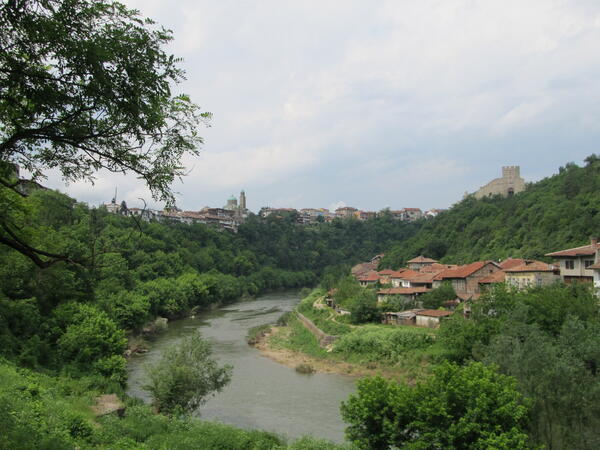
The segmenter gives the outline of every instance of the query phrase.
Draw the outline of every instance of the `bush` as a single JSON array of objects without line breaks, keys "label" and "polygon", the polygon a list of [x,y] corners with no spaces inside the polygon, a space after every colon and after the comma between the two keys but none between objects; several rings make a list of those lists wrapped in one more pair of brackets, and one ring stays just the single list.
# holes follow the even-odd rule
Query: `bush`
[{"label": "bush", "polygon": [[[87,372],[93,369],[104,371],[107,376],[121,377],[123,373],[123,365],[117,362],[118,359],[110,359],[115,356],[120,357],[125,350],[126,342],[123,331],[118,328],[115,322],[103,312],[92,306],[86,305],[80,305],[79,310],[73,317],[73,323],[68,326],[65,332],[58,341],[58,347],[59,355],[65,363],[75,369],[79,374]],[[93,367],[105,358],[108,358],[99,366]],[[113,371],[109,370],[111,366]]]},{"label": "bush", "polygon": [[147,375],[149,382],[143,388],[151,394],[154,404],[158,411],[169,413],[173,413],[177,411],[189,412],[193,411],[206,401],[207,397],[216,391],[220,391],[231,379],[232,367],[227,365],[220,368],[212,356],[212,349],[210,343],[202,338],[199,333],[195,333],[163,352],[161,359],[153,365],[147,368]]}]

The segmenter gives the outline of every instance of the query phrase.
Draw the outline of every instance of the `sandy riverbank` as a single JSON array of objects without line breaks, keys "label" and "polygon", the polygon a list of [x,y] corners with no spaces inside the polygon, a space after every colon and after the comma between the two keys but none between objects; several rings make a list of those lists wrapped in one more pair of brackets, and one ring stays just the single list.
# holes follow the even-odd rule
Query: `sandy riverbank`
[{"label": "sandy riverbank", "polygon": [[400,378],[402,374],[399,370],[380,366],[372,363],[368,366],[360,364],[355,364],[332,359],[325,359],[313,357],[303,353],[284,348],[272,346],[271,338],[276,335],[286,334],[290,332],[290,327],[285,327],[273,326],[269,332],[264,334],[258,338],[255,347],[260,350],[262,355],[271,359],[278,363],[294,368],[301,364],[308,364],[318,373],[329,373],[355,377],[359,377],[379,375],[389,378]]}]

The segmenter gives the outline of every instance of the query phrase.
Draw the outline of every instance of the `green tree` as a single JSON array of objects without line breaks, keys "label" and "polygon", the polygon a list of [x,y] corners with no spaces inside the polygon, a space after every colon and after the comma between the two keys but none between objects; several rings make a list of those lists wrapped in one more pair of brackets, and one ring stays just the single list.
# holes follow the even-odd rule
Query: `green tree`
[{"label": "green tree", "polygon": [[125,381],[125,365],[122,355],[125,349],[126,341],[123,331],[119,329],[114,321],[105,313],[90,305],[78,305],[76,313],[72,316],[71,321],[65,332],[58,340],[58,351],[63,363],[75,369],[74,373],[78,374],[95,369],[103,375],[121,381]]},{"label": "green tree", "polygon": [[206,401],[207,397],[213,393],[221,390],[231,379],[232,366],[226,365],[220,368],[217,362],[212,356],[212,349],[210,343],[202,338],[200,334],[196,333],[184,339],[165,351],[158,362],[147,368],[148,383],[144,387],[152,396],[155,407],[161,412],[170,413],[178,411],[189,412],[193,411]]},{"label": "green tree", "polygon": [[[186,95],[174,95],[171,88],[185,77],[178,60],[163,49],[172,38],[171,33],[117,2],[106,0],[17,0],[1,2],[0,8],[0,111],[0,188],[23,196],[25,191],[13,170],[15,164],[24,168],[38,181],[49,169],[58,168],[67,181],[91,180],[98,169],[105,169],[114,172],[133,172],[145,181],[156,199],[173,201],[170,184],[186,172],[179,162],[186,153],[196,154],[202,140],[195,131],[199,123],[209,119],[210,114],[201,112]],[[0,219],[0,242],[21,252],[41,267],[58,261],[72,259],[64,254],[33,247],[21,233],[9,209],[2,208]]]},{"label": "green tree", "polygon": [[450,282],[444,282],[441,286],[431,291],[426,293],[419,298],[422,302],[423,308],[433,309],[437,309],[443,306],[446,301],[453,300],[457,299],[455,291]]},{"label": "green tree", "polygon": [[497,373],[493,368],[476,362],[464,367],[446,363],[435,368],[431,377],[413,387],[386,380],[380,377],[359,380],[357,393],[352,395],[348,401],[343,403],[341,409],[344,420],[350,424],[346,431],[347,437],[361,448],[370,449],[405,448],[424,449],[428,448],[465,449],[479,448],[514,449],[528,448],[528,438],[525,432],[528,414],[527,402],[516,390],[514,379]]}]

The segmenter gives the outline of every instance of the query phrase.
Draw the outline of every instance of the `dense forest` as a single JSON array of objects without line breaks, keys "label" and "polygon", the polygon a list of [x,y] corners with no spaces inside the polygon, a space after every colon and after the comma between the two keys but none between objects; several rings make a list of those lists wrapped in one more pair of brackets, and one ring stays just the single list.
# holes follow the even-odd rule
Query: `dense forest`
[{"label": "dense forest", "polygon": [[585,159],[584,168],[570,162],[559,169],[559,173],[537,182],[528,184],[525,191],[508,198],[497,196],[480,200],[469,196],[428,222],[413,236],[402,243],[387,250],[383,266],[396,268],[416,255],[422,254],[450,263],[466,263],[481,259],[502,259],[508,257],[519,257],[544,259],[544,254],[561,249],[584,245],[600,228],[600,158],[594,154]]}]

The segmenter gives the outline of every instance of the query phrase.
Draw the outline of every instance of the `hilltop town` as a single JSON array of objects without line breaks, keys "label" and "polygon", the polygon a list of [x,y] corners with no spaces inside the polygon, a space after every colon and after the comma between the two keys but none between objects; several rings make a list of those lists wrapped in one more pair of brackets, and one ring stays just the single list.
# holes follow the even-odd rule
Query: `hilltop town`
[{"label": "hilltop town", "polygon": [[[205,207],[197,211],[182,211],[176,208],[160,210],[133,207],[129,209],[125,202],[118,203],[115,195],[111,202],[102,204],[109,212],[129,216],[137,217],[145,221],[151,221],[176,222],[189,224],[200,223],[213,226],[221,230],[228,230],[236,232],[239,226],[251,213],[247,207],[246,192],[242,190],[238,198],[232,195],[223,207]],[[387,215],[398,221],[412,222],[423,219],[429,219],[435,217],[446,209],[434,209],[424,210],[414,207],[407,207],[396,210],[387,208],[380,211],[365,211],[349,206],[340,207],[332,211],[326,208],[304,208],[299,210],[294,208],[274,208],[266,206],[261,208],[257,214],[261,217],[282,217],[292,214],[298,224],[307,225],[322,222],[330,222],[336,219],[354,219],[363,221]],[[494,195],[511,196],[525,190],[525,182],[520,176],[520,166],[504,166],[502,170],[502,177],[492,180],[473,194],[476,199]]]}]

